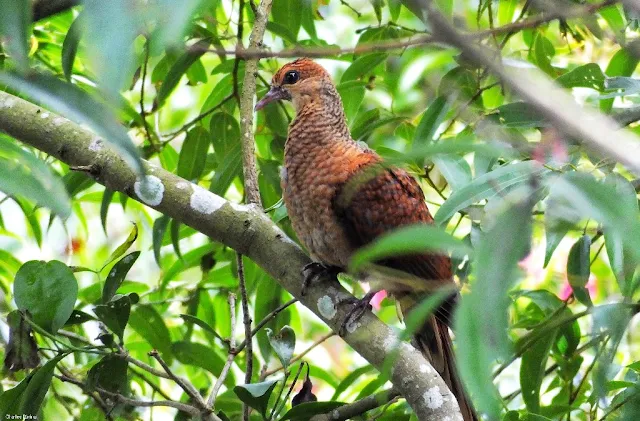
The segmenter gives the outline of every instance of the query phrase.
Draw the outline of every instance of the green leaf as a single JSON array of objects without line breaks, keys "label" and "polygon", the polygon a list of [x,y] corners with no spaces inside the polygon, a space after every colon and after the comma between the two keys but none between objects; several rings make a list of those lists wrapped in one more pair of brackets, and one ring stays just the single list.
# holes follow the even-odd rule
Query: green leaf
[{"label": "green leaf", "polygon": [[[224,358],[219,355],[215,350],[203,344],[193,342],[181,341],[172,344],[172,351],[177,360],[184,364],[196,366],[206,370],[216,376],[220,374],[224,366],[225,362]],[[235,385],[235,380],[231,371],[225,381],[225,385],[231,387]]]},{"label": "green leaf", "polygon": [[591,239],[588,235],[584,235],[571,247],[567,262],[567,274],[569,282],[573,290],[574,296],[583,304],[589,306],[593,305],[590,298],[589,293],[585,287],[588,281],[590,274],[590,255]]},{"label": "green leaf", "polygon": [[449,221],[454,214],[472,204],[491,197],[498,194],[508,188],[529,182],[532,178],[541,176],[549,171],[544,168],[538,163],[534,161],[526,161],[513,164],[505,165],[476,178],[464,187],[452,193],[450,197],[446,200],[437,212],[434,218],[436,224],[441,225]]},{"label": "green leaf", "polygon": [[[498,216],[494,225],[483,237],[477,248],[473,264],[476,281],[470,294],[464,296],[456,313],[454,327],[458,344],[457,351],[460,374],[479,411],[485,413],[492,419],[499,417],[501,407],[499,395],[492,382],[492,365],[496,359],[508,357],[510,350],[510,342],[507,335],[509,299],[507,293],[512,286],[516,278],[517,263],[525,254],[529,248],[531,235],[531,206],[519,204],[511,207]],[[490,312],[485,311],[490,308]]]},{"label": "green leaf", "polygon": [[119,124],[112,110],[107,106],[92,99],[88,94],[72,84],[66,83],[48,75],[32,73],[26,78],[0,71],[0,83],[19,91],[33,100],[50,108],[81,124],[85,124],[104,140],[116,149],[138,172],[142,173],[142,164],[137,149],[131,141],[125,128]]},{"label": "green leaf", "polygon": [[334,393],[330,401],[336,401],[340,395],[350,387],[353,383],[362,378],[366,374],[374,370],[373,366],[368,364],[352,371],[345,377],[335,389]]},{"label": "green leaf", "polygon": [[326,401],[324,402],[304,402],[292,408],[279,420],[282,421],[307,421],[314,415],[324,414],[329,413],[333,410],[346,404],[344,402]]},{"label": "green leaf", "polygon": [[265,418],[268,403],[272,392],[278,380],[270,380],[265,382],[240,385],[234,387],[233,389],[235,393],[242,402],[259,411],[259,413]]},{"label": "green leaf", "polygon": [[94,307],[94,312],[99,319],[115,334],[119,337],[121,342],[123,341],[123,335],[131,313],[131,300],[129,296],[119,296],[103,305],[98,305]]},{"label": "green leaf", "polygon": [[231,114],[224,112],[218,112],[211,115],[210,125],[211,141],[212,141],[217,160],[219,164],[223,163],[227,155],[240,140],[240,128],[238,122]]},{"label": "green leaf", "polygon": [[89,370],[87,378],[87,386],[89,390],[93,390],[97,387],[101,388],[113,393],[122,393],[126,391],[127,387],[127,372],[128,362],[123,358],[112,355],[106,355],[96,364]]},{"label": "green leaf", "polygon": [[[267,24],[266,29],[275,35],[281,38],[285,41],[291,44],[296,44],[296,36],[289,27],[283,24],[272,21],[268,21]],[[286,0],[284,1],[290,1]]]},{"label": "green leaf", "polygon": [[177,219],[172,219],[170,226],[170,233],[172,245],[176,254],[178,258],[182,260],[183,258],[180,247],[180,228],[181,224]]},{"label": "green leaf", "polygon": [[507,128],[538,128],[548,125],[548,121],[536,110],[529,104],[524,102],[523,102],[515,102],[500,106],[495,110],[493,115],[497,116],[499,124]]},{"label": "green leaf", "polygon": [[266,329],[267,336],[272,347],[281,362],[283,367],[288,367],[294,352],[296,339],[295,333],[291,327],[285,324],[278,333],[274,335],[272,329]]},{"label": "green leaf", "polygon": [[[262,320],[269,314],[284,303],[283,294],[286,294],[281,286],[271,279],[267,278],[263,278],[260,282],[257,283],[256,294],[261,299],[256,301],[254,315],[254,320],[258,321]],[[288,308],[283,311],[265,325],[265,327],[278,332],[280,328],[290,323],[291,319],[291,310]],[[272,347],[266,335],[257,335],[258,345],[262,356],[268,361],[272,352]],[[228,314],[228,305],[226,311]]]},{"label": "green leaf", "polygon": [[210,186],[210,191],[216,195],[223,196],[226,192],[237,175],[238,176],[242,174],[242,156],[241,143],[237,142],[229,150],[222,163],[216,170]]},{"label": "green leaf", "polygon": [[543,71],[552,77],[556,77],[557,73],[551,64],[551,58],[555,52],[551,43],[545,36],[538,32],[535,38],[533,47],[536,65]]},{"label": "green leaf", "polygon": [[578,215],[584,218],[591,218],[603,224],[605,229],[609,229],[619,235],[623,242],[623,246],[629,251],[631,257],[637,261],[640,257],[640,223],[637,218],[637,212],[629,212],[630,207],[619,204],[624,203],[615,187],[610,184],[597,182],[591,174],[572,172],[551,178],[547,181],[550,187],[550,196],[571,198],[566,204],[567,208],[564,212],[570,215]]},{"label": "green leaf", "polygon": [[63,218],[67,218],[71,211],[69,196],[60,178],[52,172],[48,165],[43,162],[30,152],[20,147],[16,143],[5,136],[0,135],[0,190],[9,195],[18,195],[48,208]]},{"label": "green leaf", "polygon": [[38,246],[41,247],[42,245],[42,231],[40,226],[40,222],[36,214],[36,208],[32,208],[24,199],[14,198],[15,201],[21,209],[25,217]]},{"label": "green leaf", "polygon": [[130,3],[125,0],[114,0],[107,3],[97,0],[88,0],[84,2],[82,28],[85,41],[88,46],[87,51],[94,71],[97,75],[99,84],[109,96],[115,97],[116,93],[125,88],[129,83],[134,70],[133,54],[134,50],[134,41],[138,33],[141,15],[140,13],[132,13]]},{"label": "green leaf", "polygon": [[447,154],[440,154],[433,157],[432,159],[435,165],[447,181],[453,191],[457,190],[470,183],[472,178],[470,166],[464,158],[455,155]]},{"label": "green leaf", "polygon": [[604,90],[605,76],[598,64],[594,63],[589,63],[578,67],[577,67],[557,78],[555,81],[562,86],[566,88],[582,87],[595,89],[600,92]]},{"label": "green leaf", "polygon": [[209,133],[201,127],[197,126],[190,130],[187,134],[181,149],[177,169],[177,175],[188,180],[195,180],[199,178],[203,171],[206,163],[207,154],[210,144]]},{"label": "green leaf", "polygon": [[[629,249],[624,247],[622,236],[614,230],[610,229],[604,229],[605,245],[611,268],[615,276],[621,291],[625,296],[629,296],[634,293],[631,288],[631,280],[638,264],[640,263],[633,255]],[[638,213],[638,202],[636,193],[634,187],[628,180],[616,173],[611,173],[605,177],[604,183],[614,187],[619,197],[618,206],[622,209],[625,214],[632,215]]]},{"label": "green leaf", "polygon": [[442,96],[439,96],[432,102],[424,112],[414,134],[414,148],[419,145],[423,146],[432,143],[436,132],[443,121],[449,109],[449,105],[446,97]]},{"label": "green leaf", "polygon": [[129,235],[126,240],[113,251],[103,266],[101,270],[119,258],[133,245],[136,240],[138,236],[138,226],[134,223],[131,231]]},{"label": "green leaf", "polygon": [[129,254],[116,263],[112,268],[106,278],[102,295],[102,302],[105,303],[109,302],[113,297],[124,280],[127,274],[140,255],[140,251],[136,251]]},{"label": "green leaf", "polygon": [[70,326],[84,323],[88,321],[92,321],[96,320],[95,317],[94,317],[89,314],[79,310],[74,309],[71,315],[65,324],[65,326]]},{"label": "green leaf", "polygon": [[159,314],[153,307],[146,305],[138,305],[131,313],[129,320],[129,325],[148,342],[151,347],[158,350],[165,361],[170,364],[173,358],[171,346],[171,338],[168,330],[162,318]]},{"label": "green leaf", "polygon": [[28,383],[21,395],[20,404],[20,410],[19,414],[29,415],[33,417],[32,419],[37,419],[43,402],[46,394],[50,386],[56,364],[65,356],[63,355],[52,359],[39,369],[28,379]]},{"label": "green leaf", "polygon": [[[611,59],[604,73],[609,77],[620,76],[631,76],[638,64],[639,60],[634,54],[630,54],[626,49],[622,48],[616,52]],[[613,99],[600,100],[600,109],[604,112],[609,112],[613,105]]]},{"label": "green leaf", "polygon": [[208,49],[210,45],[210,42],[205,40],[200,40],[190,47],[187,52],[186,52],[178,58],[169,70],[161,85],[156,98],[157,107],[159,108],[163,106],[166,100],[176,87],[182,77],[193,64],[200,59]]},{"label": "green leaf", "polygon": [[163,278],[161,280],[161,289],[165,289],[167,284],[183,271],[192,267],[198,266],[202,257],[207,254],[213,251],[215,247],[213,244],[207,244],[192,250],[185,254],[182,259],[178,259],[164,274]]},{"label": "green leaf", "polygon": [[468,245],[437,227],[423,224],[417,224],[396,229],[379,237],[371,244],[359,249],[351,258],[350,270],[356,273],[368,263],[375,262],[390,257],[411,254],[438,252],[451,253],[455,256],[464,256],[470,253],[471,249]]},{"label": "green leaf", "polygon": [[81,36],[82,22],[83,13],[81,12],[70,26],[63,42],[61,53],[61,64],[66,79],[70,81],[73,74],[73,68]]},{"label": "green leaf", "polygon": [[7,419],[7,415],[22,414],[20,404],[21,398],[29,383],[33,376],[32,375],[22,380],[18,385],[11,389],[5,390],[0,395],[0,418]]},{"label": "green leaf", "polygon": [[64,263],[57,261],[46,262],[42,261],[29,261],[22,266],[16,275],[14,283],[14,299],[19,309],[29,311],[34,322],[48,331],[54,333],[65,324],[73,310],[78,292],[78,285],[72,271]]},{"label": "green leaf", "polygon": [[107,217],[109,208],[112,201],[113,196],[115,193],[114,191],[107,188],[105,188],[102,198],[100,212],[100,217],[104,232],[107,234]]},{"label": "green leaf", "polygon": [[279,0],[274,2],[271,10],[272,20],[278,24],[286,26],[293,36],[293,43],[296,39],[301,25],[302,17],[302,9],[298,0]]},{"label": "green leaf", "polygon": [[356,115],[364,98],[365,92],[365,82],[353,80],[355,81],[342,82],[337,88],[342,100],[345,112],[348,122],[353,122]]},{"label": "green leaf", "polygon": [[214,328],[204,321],[194,316],[187,314],[180,314],[180,316],[184,321],[186,323],[190,323],[195,324],[199,326],[205,331],[217,337],[218,337],[218,335]]},{"label": "green leaf", "polygon": [[546,334],[527,349],[522,356],[520,371],[520,383],[522,392],[522,396],[527,408],[531,412],[536,413],[540,412],[540,389],[545,375],[546,363],[548,359],[551,348],[556,339],[557,329]]},{"label": "green leaf", "polygon": [[0,42],[5,41],[7,49],[13,60],[21,71],[25,72],[29,67],[29,38],[31,19],[31,2],[28,0],[0,0],[0,9],[2,12],[0,15]]},{"label": "green leaf", "polygon": [[435,3],[437,4],[438,8],[444,16],[450,20],[453,16],[453,0],[436,0]]},{"label": "green leaf", "polygon": [[364,55],[355,60],[345,71],[341,79],[341,83],[343,83],[361,78],[361,77],[365,76],[388,57],[388,54],[384,53],[372,53],[370,54]]},{"label": "green leaf", "polygon": [[158,266],[161,267],[160,250],[163,245],[163,239],[168,225],[170,220],[170,216],[164,215],[155,220],[153,225],[152,232],[152,239],[154,255],[155,260]]},{"label": "green leaf", "polygon": [[317,32],[315,26],[315,20],[317,5],[313,2],[304,1],[299,4],[302,8],[301,24],[303,28],[309,35],[312,40],[317,41],[318,39]]}]

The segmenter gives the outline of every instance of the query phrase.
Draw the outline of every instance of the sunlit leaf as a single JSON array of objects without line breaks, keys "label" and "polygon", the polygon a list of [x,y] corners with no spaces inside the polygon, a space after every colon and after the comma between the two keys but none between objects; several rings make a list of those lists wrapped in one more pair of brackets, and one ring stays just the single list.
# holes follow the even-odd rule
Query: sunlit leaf
[{"label": "sunlit leaf", "polygon": [[46,164],[30,152],[21,148],[13,141],[4,136],[0,135],[0,190],[9,195],[17,195],[47,207],[65,219],[70,215],[71,209],[68,195],[60,178],[54,174]]},{"label": "sunlit leaf", "polygon": [[409,254],[414,254],[432,252],[451,252],[455,255],[459,256],[463,256],[470,253],[470,248],[464,243],[439,228],[424,224],[419,224],[400,228],[382,236],[374,241],[371,245],[366,246],[360,249],[352,256],[351,265],[351,270],[356,273],[363,265],[390,257]]},{"label": "sunlit leaf", "polygon": [[274,388],[277,383],[277,380],[269,380],[261,383],[246,384],[235,386],[233,389],[239,399],[251,407],[259,411],[259,413],[265,416],[269,399]]},{"label": "sunlit leaf", "polygon": [[523,162],[502,166],[492,171],[474,179],[468,184],[462,188],[453,192],[436,213],[434,219],[437,224],[447,223],[454,214],[470,205],[491,197],[510,187],[523,184],[529,182],[536,177],[541,176],[549,171],[536,162],[532,161]]},{"label": "sunlit leaf", "polygon": [[29,311],[33,321],[43,328],[53,333],[63,326],[70,316],[73,310],[78,293],[78,283],[69,267],[63,263],[58,261],[43,262],[34,260],[25,263],[17,273],[14,283],[14,298],[19,309]]},{"label": "sunlit leaf", "polygon": [[[473,395],[478,409],[493,418],[498,418],[501,407],[498,392],[492,384],[491,364],[498,358],[506,357],[510,350],[510,343],[507,335],[508,319],[507,311],[509,303],[507,293],[516,279],[517,264],[529,247],[531,232],[530,208],[526,205],[520,204],[511,207],[501,214],[491,229],[485,234],[476,250],[474,265],[475,283],[470,294],[464,296],[455,316],[455,328],[458,345],[457,353],[460,373],[468,391]],[[482,309],[492,308],[490,313]]]}]

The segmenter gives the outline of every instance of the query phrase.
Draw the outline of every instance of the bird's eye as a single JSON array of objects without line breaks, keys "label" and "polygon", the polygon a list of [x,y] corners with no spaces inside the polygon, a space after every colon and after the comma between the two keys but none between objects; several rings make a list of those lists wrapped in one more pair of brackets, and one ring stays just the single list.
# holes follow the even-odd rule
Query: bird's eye
[{"label": "bird's eye", "polygon": [[287,72],[284,77],[283,83],[286,84],[295,84],[299,79],[299,72],[294,70]]}]

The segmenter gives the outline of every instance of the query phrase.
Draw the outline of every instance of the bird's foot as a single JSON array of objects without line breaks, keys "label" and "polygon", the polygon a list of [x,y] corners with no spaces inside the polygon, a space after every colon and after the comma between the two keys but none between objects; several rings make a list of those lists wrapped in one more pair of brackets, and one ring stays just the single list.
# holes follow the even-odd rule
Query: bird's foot
[{"label": "bird's foot", "polygon": [[338,332],[340,336],[344,336],[347,332],[353,332],[357,326],[357,323],[364,313],[372,308],[370,302],[371,300],[378,291],[369,291],[364,297],[360,299],[352,297],[342,299],[337,303],[340,305],[348,304],[353,306],[345,318]]},{"label": "bird's foot", "polygon": [[303,277],[303,283],[301,291],[301,295],[304,296],[309,286],[315,281],[328,281],[337,280],[337,275],[341,272],[341,268],[319,262],[311,262],[303,267],[302,271]]}]

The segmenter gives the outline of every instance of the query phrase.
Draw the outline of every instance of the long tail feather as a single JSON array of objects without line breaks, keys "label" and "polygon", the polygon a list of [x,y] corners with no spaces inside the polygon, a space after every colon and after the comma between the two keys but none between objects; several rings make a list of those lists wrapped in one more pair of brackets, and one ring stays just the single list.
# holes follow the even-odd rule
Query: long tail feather
[{"label": "long tail feather", "polygon": [[[415,336],[416,345],[421,352],[431,363],[438,372],[457,399],[464,421],[477,421],[478,418],[468,397],[465,392],[457,371],[453,346],[448,327],[442,319],[432,315],[416,333]],[[403,314],[407,314],[415,304],[416,301],[405,296],[400,300],[400,304]]]}]

